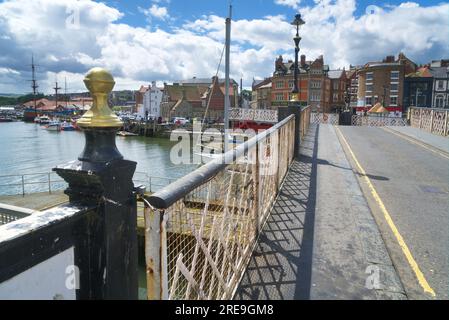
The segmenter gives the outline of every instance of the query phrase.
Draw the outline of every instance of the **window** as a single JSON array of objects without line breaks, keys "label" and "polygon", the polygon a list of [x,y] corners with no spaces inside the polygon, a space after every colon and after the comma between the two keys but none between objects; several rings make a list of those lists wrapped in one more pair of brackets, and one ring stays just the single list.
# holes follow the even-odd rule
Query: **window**
[{"label": "window", "polygon": [[288,82],[288,86],[291,90],[294,86],[294,80],[289,80]]},{"label": "window", "polygon": [[290,91],[288,95],[288,100],[291,101],[292,99],[292,94]]},{"label": "window", "polygon": [[390,96],[390,105],[395,106],[397,106],[398,102],[398,97],[396,96]]},{"label": "window", "polygon": [[435,99],[435,107],[438,108],[443,108],[444,106],[444,96],[442,95],[437,95]]},{"label": "window", "polygon": [[437,83],[437,90],[444,90],[444,81],[442,80],[438,80]]},{"label": "window", "polygon": [[333,88],[334,90],[338,90],[339,88],[339,82],[338,81],[334,81],[333,84]]},{"label": "window", "polygon": [[371,72],[367,73],[366,74],[366,82],[370,82],[373,81],[373,73]]},{"label": "window", "polygon": [[338,101],[338,93],[333,93],[333,101],[336,102]]},{"label": "window", "polygon": [[317,89],[321,88],[321,81],[311,81],[311,88],[317,88]]},{"label": "window", "polygon": [[312,92],[311,95],[311,96],[310,100],[312,101],[316,101],[314,102],[318,101],[318,103],[321,99],[321,95],[320,93]]},{"label": "window", "polygon": [[399,71],[391,71],[390,78],[392,80],[399,80]]},{"label": "window", "polygon": [[397,83],[391,83],[390,86],[390,91],[396,91],[397,93],[399,86],[399,84]]},{"label": "window", "polygon": [[276,93],[275,98],[276,101],[282,101],[284,100],[283,93]]},{"label": "window", "polygon": [[276,81],[276,88],[283,88],[284,86],[284,81]]},{"label": "window", "polygon": [[365,102],[366,106],[371,106],[372,104],[372,97],[365,97]]},{"label": "window", "polygon": [[371,84],[367,84],[366,87],[366,92],[372,92],[373,90],[373,85]]}]

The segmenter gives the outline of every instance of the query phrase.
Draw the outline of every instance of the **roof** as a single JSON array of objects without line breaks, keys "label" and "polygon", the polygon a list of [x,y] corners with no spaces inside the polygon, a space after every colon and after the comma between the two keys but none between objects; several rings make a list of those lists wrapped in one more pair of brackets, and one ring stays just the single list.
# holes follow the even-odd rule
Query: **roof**
[{"label": "roof", "polygon": [[407,78],[426,77],[429,78],[433,77],[433,76],[428,67],[420,67],[416,72],[406,75]]},{"label": "roof", "polygon": [[[212,84],[213,80],[212,78],[199,78],[193,77],[195,78],[184,80],[177,80],[173,82],[178,84],[185,85],[191,84],[192,85],[208,85]],[[225,81],[225,79],[223,78],[219,78],[218,82],[220,83],[224,83]],[[235,80],[231,79],[230,79],[230,83],[238,84],[237,83]]]},{"label": "roof", "polygon": [[165,90],[169,97],[171,101],[177,101],[181,99],[185,94],[185,99],[189,101],[200,101],[203,94],[208,88],[208,86],[192,85],[166,85]]},{"label": "roof", "polygon": [[344,72],[344,70],[329,70],[328,73],[328,77],[331,79],[337,79],[341,78]]},{"label": "roof", "polygon": [[447,78],[449,77],[448,72],[449,74],[449,68],[445,67],[435,67],[429,69],[430,72],[434,78]]},{"label": "roof", "polygon": [[272,82],[270,82],[266,84],[259,87],[258,89],[260,89],[271,88],[272,86]]},{"label": "roof", "polygon": [[378,102],[367,112],[370,113],[375,113],[380,114],[389,113],[389,111]]}]

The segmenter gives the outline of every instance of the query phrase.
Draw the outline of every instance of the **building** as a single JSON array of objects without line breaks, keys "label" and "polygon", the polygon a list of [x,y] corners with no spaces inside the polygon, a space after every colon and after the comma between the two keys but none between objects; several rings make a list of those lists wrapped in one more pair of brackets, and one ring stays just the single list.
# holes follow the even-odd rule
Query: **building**
[{"label": "building", "polygon": [[163,120],[168,121],[175,117],[186,117],[184,118],[202,117],[203,112],[202,103],[202,97],[204,93],[209,87],[202,85],[181,85],[178,83],[171,84],[173,85],[165,84],[164,85],[162,100],[160,107]]},{"label": "building", "polygon": [[161,117],[161,105],[163,93],[163,88],[158,88],[154,80],[151,85],[148,86],[149,89],[144,93],[143,98],[143,104],[142,113],[139,114],[146,119],[149,117],[155,119]]},{"label": "building", "polygon": [[[318,110],[326,112],[330,112],[330,98],[331,84],[328,75],[329,67],[324,64],[324,60],[322,55],[313,61],[307,61],[305,55],[301,55],[298,65],[298,86],[299,92],[298,96],[301,105],[310,105],[314,111]],[[291,92],[294,86],[294,62],[289,59],[286,63],[280,55],[275,62],[275,70],[272,78],[271,103],[275,110],[278,106],[286,106],[291,99]]]},{"label": "building", "polygon": [[[198,115],[195,117],[205,117],[212,120],[222,121],[224,118],[225,92],[225,82],[218,79],[215,75],[212,79],[211,83],[203,94],[201,98],[202,102],[202,115]],[[238,84],[234,81],[230,81],[229,95],[230,103],[231,108],[238,106]]]},{"label": "building", "polygon": [[132,111],[135,113],[137,113],[143,117],[144,117],[145,113],[144,106],[144,96],[146,92],[150,89],[150,85],[146,86],[144,86],[142,85],[139,90],[136,91],[134,96],[135,106],[134,110]]},{"label": "building", "polygon": [[[331,111],[330,102],[331,85],[330,80],[328,77],[329,66],[324,64],[324,60],[322,55],[321,55],[310,64],[308,68],[308,91],[309,101],[308,105],[310,105],[312,111],[324,112],[328,113]],[[301,56],[301,66],[303,63],[303,56]]]},{"label": "building", "polygon": [[331,70],[327,73],[330,80],[330,106],[331,112],[335,112],[335,111],[344,109],[346,104],[345,100],[347,84],[347,75],[345,69],[341,70]]},{"label": "building", "polygon": [[346,72],[347,76],[347,88],[349,88],[349,105],[352,110],[355,111],[357,106],[358,83],[358,70],[362,68],[361,66],[354,66],[350,65],[350,69]]},{"label": "building", "polygon": [[403,105],[404,81],[405,75],[416,71],[417,65],[409,59],[401,52],[396,60],[394,56],[387,56],[382,62],[370,62],[364,65],[358,72],[358,90],[357,113],[364,113],[378,102],[379,102],[389,111],[390,115],[398,116],[402,115],[403,109]]},{"label": "building", "polygon": [[432,89],[433,89],[432,96],[432,107],[437,108],[449,108],[449,59],[444,59],[446,60],[432,61],[430,68],[433,78],[433,82]]},{"label": "building", "polygon": [[423,67],[419,67],[417,71],[406,75],[404,81],[404,89],[403,102],[404,112],[408,112],[407,111],[409,107],[432,107],[433,80],[433,76],[428,65]]},{"label": "building", "polygon": [[271,109],[271,97],[272,83],[271,78],[267,78],[263,80],[253,80],[252,87],[251,108],[256,109]]},{"label": "building", "polygon": [[[224,117],[225,89],[225,80],[214,76],[208,82],[204,79],[185,80],[177,82],[172,85],[165,85],[161,105],[161,115],[165,121],[175,117],[198,118],[206,118],[211,120],[222,121]],[[231,80],[229,89],[230,99],[230,107],[232,108],[238,105],[238,85],[235,81]]]},{"label": "building", "polygon": [[[276,110],[278,106],[286,106],[291,99],[291,92],[294,86],[294,63],[291,59],[284,63],[282,55],[275,59],[275,69],[272,76],[271,101],[272,108]],[[310,62],[305,62],[305,56],[301,55],[301,64],[299,64],[298,77],[299,98],[301,105],[308,105],[308,82],[307,71]]]}]

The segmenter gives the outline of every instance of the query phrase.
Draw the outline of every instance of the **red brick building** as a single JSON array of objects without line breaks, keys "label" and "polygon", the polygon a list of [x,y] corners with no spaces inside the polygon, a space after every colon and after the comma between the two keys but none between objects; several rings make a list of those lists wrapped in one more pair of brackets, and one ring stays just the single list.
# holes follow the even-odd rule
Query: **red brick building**
[{"label": "red brick building", "polygon": [[[299,98],[301,105],[311,105],[313,110],[318,110],[326,112],[330,112],[330,98],[331,84],[328,75],[329,67],[324,64],[323,55],[313,61],[307,61],[305,55],[301,55],[298,67],[298,80]],[[274,107],[281,106],[285,106],[291,99],[291,92],[294,86],[294,62],[290,60],[285,63],[280,55],[275,62],[275,70],[272,79],[271,102]]]},{"label": "red brick building", "polygon": [[331,83],[330,86],[330,106],[331,112],[335,112],[336,110],[340,110],[344,109],[345,105],[345,99],[347,84],[347,74],[345,70],[331,70],[327,73]]}]

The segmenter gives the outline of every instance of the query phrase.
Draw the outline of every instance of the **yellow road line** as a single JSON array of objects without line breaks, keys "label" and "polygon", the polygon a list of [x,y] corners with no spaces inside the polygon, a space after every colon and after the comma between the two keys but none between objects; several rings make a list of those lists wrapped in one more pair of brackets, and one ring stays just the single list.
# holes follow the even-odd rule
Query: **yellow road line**
[{"label": "yellow road line", "polygon": [[411,138],[407,137],[402,134],[388,128],[381,128],[384,130],[391,133],[408,141],[414,144],[422,147],[443,157],[447,159],[449,159],[449,156],[445,154],[444,153],[433,149],[424,144],[417,141]]},{"label": "yellow road line", "polygon": [[364,179],[370,190],[373,197],[379,206],[383,214],[385,219],[393,233],[401,248],[410,266],[415,274],[417,278],[419,283],[425,292],[430,294],[435,298],[435,293],[428,283],[414,258],[400,233],[394,223],[382,200],[371,182],[362,166],[360,164],[352,150],[349,145],[347,141],[338,127],[336,129],[345,144],[355,163],[360,173],[362,174]]}]

